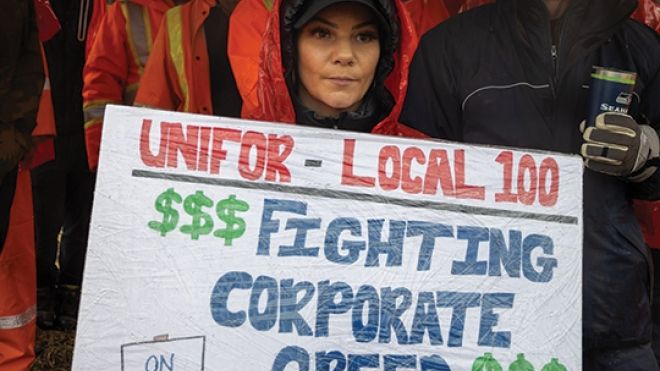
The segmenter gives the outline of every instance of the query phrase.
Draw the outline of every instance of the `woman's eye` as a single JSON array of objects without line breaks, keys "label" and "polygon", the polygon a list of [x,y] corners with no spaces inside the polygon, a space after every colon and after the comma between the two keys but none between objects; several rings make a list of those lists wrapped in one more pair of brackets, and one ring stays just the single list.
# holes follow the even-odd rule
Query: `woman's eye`
[{"label": "woman's eye", "polygon": [[321,39],[325,39],[330,37],[331,35],[329,31],[323,28],[315,28],[311,30],[311,34],[316,38]]},{"label": "woman's eye", "polygon": [[378,34],[374,32],[361,32],[363,33],[359,33],[356,37],[356,40],[361,43],[366,43],[378,40]]}]

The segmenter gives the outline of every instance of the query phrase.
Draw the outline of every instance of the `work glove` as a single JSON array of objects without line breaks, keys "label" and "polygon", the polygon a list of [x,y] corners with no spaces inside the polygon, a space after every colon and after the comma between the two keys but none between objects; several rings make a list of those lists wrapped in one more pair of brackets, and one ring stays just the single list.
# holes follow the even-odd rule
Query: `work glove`
[{"label": "work glove", "polygon": [[655,173],[660,151],[660,142],[657,132],[650,126],[637,124],[633,118],[626,114],[615,112],[604,112],[597,116],[593,127],[585,127],[585,121],[580,126],[584,140],[580,152],[584,159],[586,167],[594,171],[614,176],[624,177],[633,182],[642,182]]}]

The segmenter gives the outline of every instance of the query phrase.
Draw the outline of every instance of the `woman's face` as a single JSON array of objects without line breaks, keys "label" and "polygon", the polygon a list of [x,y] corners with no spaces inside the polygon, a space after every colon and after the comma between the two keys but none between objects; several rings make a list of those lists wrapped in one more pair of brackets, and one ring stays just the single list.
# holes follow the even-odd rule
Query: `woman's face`
[{"label": "woman's face", "polygon": [[297,41],[298,58],[297,75],[299,81],[298,94],[303,104],[321,116],[332,117],[342,112],[355,110],[372,84],[380,55],[379,33],[375,17],[369,8],[356,3],[346,2],[330,6],[320,12],[300,30]]}]

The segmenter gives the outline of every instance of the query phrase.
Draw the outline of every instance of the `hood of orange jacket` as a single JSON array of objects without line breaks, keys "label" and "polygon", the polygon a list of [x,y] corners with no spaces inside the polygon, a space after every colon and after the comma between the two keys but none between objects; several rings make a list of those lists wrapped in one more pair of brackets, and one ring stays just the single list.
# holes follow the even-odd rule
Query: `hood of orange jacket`
[{"label": "hood of orange jacket", "polygon": [[[314,0],[276,0],[266,27],[261,53],[261,64],[256,88],[260,104],[243,112],[245,117],[259,120],[288,123],[296,123],[296,114],[293,101],[287,85],[287,70],[291,71],[293,43],[293,39],[289,34],[292,21],[304,2]],[[370,132],[395,135],[397,121],[406,90],[409,65],[417,44],[418,38],[413,25],[401,0],[377,0],[391,25],[391,30],[398,30],[397,34],[389,38],[396,45],[384,45],[382,59],[377,70],[376,83],[381,82],[387,90],[393,101],[393,107],[377,125]]]}]

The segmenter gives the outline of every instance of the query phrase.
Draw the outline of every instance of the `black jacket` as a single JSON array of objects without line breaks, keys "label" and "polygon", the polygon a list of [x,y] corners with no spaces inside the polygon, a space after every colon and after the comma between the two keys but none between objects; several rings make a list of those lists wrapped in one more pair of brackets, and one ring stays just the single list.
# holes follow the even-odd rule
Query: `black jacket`
[{"label": "black jacket", "polygon": [[[411,65],[408,92],[401,117],[402,122],[433,137],[480,144],[491,144],[556,151],[577,154],[583,141],[578,126],[586,116],[588,88],[592,66],[597,65],[638,72],[638,78],[631,113],[639,123],[660,127],[660,44],[658,36],[650,29],[628,18],[637,5],[635,0],[574,0],[561,20],[554,47],[547,11],[542,0],[498,0],[496,4],[488,5],[450,19],[424,36]],[[660,171],[642,184],[633,184],[619,178],[600,174],[586,169],[584,177],[584,241],[583,324],[585,349],[617,347],[649,342],[651,338],[650,292],[652,263],[631,205],[631,198],[660,199]]]},{"label": "black jacket", "polygon": [[83,139],[84,123],[82,105],[82,72],[85,61],[85,45],[89,20],[93,12],[92,5],[95,1],[89,0],[58,0],[50,3],[61,25],[61,30],[52,38],[44,43],[44,47],[50,75],[51,90],[55,117],[57,136],[75,136]]}]

